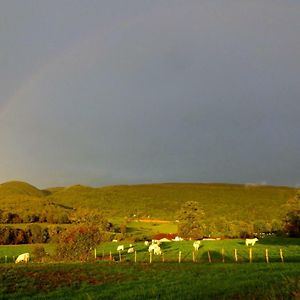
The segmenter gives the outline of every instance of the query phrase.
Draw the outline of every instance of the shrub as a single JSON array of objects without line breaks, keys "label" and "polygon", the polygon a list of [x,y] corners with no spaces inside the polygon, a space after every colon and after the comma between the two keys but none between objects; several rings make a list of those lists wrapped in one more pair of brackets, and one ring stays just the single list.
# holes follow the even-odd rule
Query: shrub
[{"label": "shrub", "polygon": [[56,251],[57,258],[63,260],[87,260],[93,257],[92,254],[92,250],[95,246],[99,244],[102,239],[102,235],[97,227],[92,225],[79,225],[77,226],[73,226],[69,228],[60,235],[58,239],[58,243]]},{"label": "shrub", "polygon": [[32,253],[33,258],[34,256],[34,260],[39,262],[43,261],[46,256],[47,255],[45,250],[43,246],[37,245],[33,248]]}]

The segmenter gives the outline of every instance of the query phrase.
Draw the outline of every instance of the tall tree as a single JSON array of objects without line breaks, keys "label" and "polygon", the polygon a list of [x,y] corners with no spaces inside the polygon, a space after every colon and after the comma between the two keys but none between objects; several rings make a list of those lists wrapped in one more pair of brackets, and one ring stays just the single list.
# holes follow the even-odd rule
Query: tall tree
[{"label": "tall tree", "polygon": [[202,238],[204,233],[205,228],[204,219],[205,215],[204,211],[200,206],[198,202],[193,201],[189,201],[185,203],[184,203],[181,208],[177,215],[177,218],[179,222],[178,225],[178,234],[183,237],[200,238]]},{"label": "tall tree", "polygon": [[299,237],[300,235],[300,190],[299,190],[294,198],[288,200],[286,205],[287,211],[287,213],[284,219],[284,229],[287,234],[292,237]]}]

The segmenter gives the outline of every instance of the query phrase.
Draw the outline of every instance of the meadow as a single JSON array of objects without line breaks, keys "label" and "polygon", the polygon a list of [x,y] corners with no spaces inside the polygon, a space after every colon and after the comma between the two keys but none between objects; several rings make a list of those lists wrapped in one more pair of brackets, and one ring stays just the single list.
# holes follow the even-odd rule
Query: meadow
[{"label": "meadow", "polygon": [[[267,238],[259,241],[253,248],[253,261],[249,263],[249,249],[241,239],[233,240],[203,241],[193,263],[192,246],[193,241],[171,242],[166,242],[162,244],[164,259],[160,256],[154,256],[151,264],[149,260],[149,254],[145,245],[140,242],[135,244],[137,263],[133,262],[135,255],[122,252],[121,260],[116,248],[119,243],[102,243],[97,248],[97,259],[90,262],[58,263],[35,263],[34,259],[27,265],[16,265],[12,263],[4,263],[1,259],[0,270],[0,299],[7,299],[174,299],[297,299],[300,295],[300,240],[288,238]],[[6,255],[11,257],[25,251],[31,252],[34,246],[30,245],[0,246],[0,256]],[[47,250],[50,254],[54,255],[54,245],[49,244]],[[269,264],[265,260],[265,248],[269,249]],[[279,253],[281,248],[284,255],[284,262],[281,261]],[[238,253],[238,263],[234,259],[234,248]],[[182,254],[181,263],[177,262],[179,250]],[[128,248],[130,242],[123,241],[124,247]],[[111,252],[114,261],[107,260]],[[211,256],[211,264],[208,259],[208,250]],[[222,248],[225,252],[223,263]]]}]

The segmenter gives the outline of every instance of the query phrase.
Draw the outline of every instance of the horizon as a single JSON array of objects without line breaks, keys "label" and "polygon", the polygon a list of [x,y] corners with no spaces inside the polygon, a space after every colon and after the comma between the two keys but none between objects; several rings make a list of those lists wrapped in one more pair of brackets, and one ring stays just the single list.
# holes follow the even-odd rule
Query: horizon
[{"label": "horizon", "polygon": [[91,188],[115,187],[120,186],[131,186],[154,185],[208,185],[233,185],[249,187],[270,187],[281,188],[279,187],[287,188],[296,189],[300,188],[300,186],[277,185],[271,185],[264,182],[260,183],[246,183],[212,182],[158,182],[151,182],[129,183],[124,183],[97,185],[88,185],[80,183],[74,183],[69,185],[63,186],[48,186],[42,187],[37,185],[33,183],[22,180],[9,180],[1,183],[0,182],[0,186],[4,184],[13,183],[24,183],[34,187],[40,190],[45,190],[53,188],[69,188],[79,186]]}]

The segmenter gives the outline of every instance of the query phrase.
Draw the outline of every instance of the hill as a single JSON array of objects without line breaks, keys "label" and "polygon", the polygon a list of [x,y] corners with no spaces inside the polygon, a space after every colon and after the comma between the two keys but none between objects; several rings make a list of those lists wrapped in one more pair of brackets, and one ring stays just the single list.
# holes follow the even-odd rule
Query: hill
[{"label": "hill", "polygon": [[158,218],[172,220],[176,219],[176,212],[185,201],[198,201],[206,213],[207,218],[211,219],[221,217],[236,220],[274,219],[281,218],[282,212],[282,206],[287,200],[295,195],[296,190],[288,187],[283,187],[252,185],[216,184],[206,184],[170,183],[168,184],[158,184],[126,185],[97,188],[93,188],[79,185],[66,188],[58,191],[49,196],[53,201],[67,206],[100,209],[109,217],[130,217],[134,215],[138,217],[145,217]]},{"label": "hill", "polygon": [[282,219],[282,208],[286,201],[295,195],[296,189],[288,187],[256,185],[221,184],[181,183],[125,185],[101,187],[97,188],[79,185],[61,188],[51,188],[42,191],[31,185],[23,182],[9,182],[0,185],[0,209],[16,209],[20,207],[29,211],[33,209],[45,210],[49,205],[61,208],[89,209],[100,210],[110,219],[129,217],[150,218],[169,220],[175,220],[177,212],[182,204],[187,201],[198,201],[206,213],[207,218],[211,220],[223,217],[229,220],[243,220],[244,221]]},{"label": "hill", "polygon": [[2,198],[8,196],[14,196],[12,195],[19,196],[40,197],[46,196],[48,193],[41,190],[25,182],[17,181],[12,181],[0,184],[0,198]]}]

